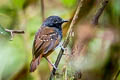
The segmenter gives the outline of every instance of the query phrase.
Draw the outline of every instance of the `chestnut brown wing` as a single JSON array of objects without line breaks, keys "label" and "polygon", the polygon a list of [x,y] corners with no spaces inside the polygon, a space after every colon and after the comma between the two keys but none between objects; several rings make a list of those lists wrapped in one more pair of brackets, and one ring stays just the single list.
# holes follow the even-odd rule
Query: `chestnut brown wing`
[{"label": "chestnut brown wing", "polygon": [[32,54],[33,52],[33,57],[37,58],[39,55],[43,55],[48,53],[50,51],[54,49],[59,43],[61,39],[60,38],[60,37],[57,32],[54,28],[45,27],[41,27],[37,33],[36,34],[35,39],[33,45],[33,50]]}]

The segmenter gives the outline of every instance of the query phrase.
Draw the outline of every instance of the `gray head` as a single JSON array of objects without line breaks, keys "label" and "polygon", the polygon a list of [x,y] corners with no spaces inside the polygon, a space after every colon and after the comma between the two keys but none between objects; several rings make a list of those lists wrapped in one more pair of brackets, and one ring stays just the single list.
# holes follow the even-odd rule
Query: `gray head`
[{"label": "gray head", "polygon": [[64,20],[58,16],[50,16],[43,22],[42,26],[54,27],[59,28],[61,29],[61,25],[65,22],[69,22],[66,20]]}]

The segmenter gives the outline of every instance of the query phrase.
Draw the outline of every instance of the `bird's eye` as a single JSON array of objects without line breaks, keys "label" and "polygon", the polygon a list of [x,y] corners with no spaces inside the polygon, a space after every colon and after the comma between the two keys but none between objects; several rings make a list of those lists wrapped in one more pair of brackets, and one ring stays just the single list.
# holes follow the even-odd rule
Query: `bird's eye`
[{"label": "bird's eye", "polygon": [[57,20],[54,20],[55,23],[57,23]]}]

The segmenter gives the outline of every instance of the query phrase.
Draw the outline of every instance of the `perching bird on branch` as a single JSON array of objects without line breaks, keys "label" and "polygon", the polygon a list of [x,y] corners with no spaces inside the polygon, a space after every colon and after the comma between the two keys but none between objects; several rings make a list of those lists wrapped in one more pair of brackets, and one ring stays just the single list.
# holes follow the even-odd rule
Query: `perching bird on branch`
[{"label": "perching bird on branch", "polygon": [[44,58],[55,68],[57,68],[48,60],[47,56],[53,52],[54,50],[59,44],[62,38],[62,27],[61,27],[64,22],[69,22],[65,20],[64,20],[61,18],[57,16],[51,16],[49,17],[45,20],[40,28],[36,34],[35,37],[33,45],[33,51],[32,49],[33,58],[30,65],[30,72],[34,72],[35,71],[37,67],[40,63],[41,58],[45,57]]}]

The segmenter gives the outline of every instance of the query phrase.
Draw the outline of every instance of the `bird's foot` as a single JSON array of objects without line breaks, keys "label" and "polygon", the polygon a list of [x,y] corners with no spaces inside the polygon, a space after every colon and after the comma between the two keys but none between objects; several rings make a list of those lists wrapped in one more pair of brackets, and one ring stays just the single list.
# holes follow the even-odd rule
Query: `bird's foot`
[{"label": "bird's foot", "polygon": [[61,46],[61,50],[62,48],[65,52],[67,49],[68,48],[64,48],[61,44],[60,48]]},{"label": "bird's foot", "polygon": [[46,57],[44,57],[53,68],[57,70],[57,68],[54,63],[53,65],[52,62]]},{"label": "bird's foot", "polygon": [[55,64],[52,64],[53,68],[57,70],[57,66],[56,68]]},{"label": "bird's foot", "polygon": [[68,48],[64,48],[61,44],[61,49],[64,50],[63,56],[64,55],[68,55]]}]

